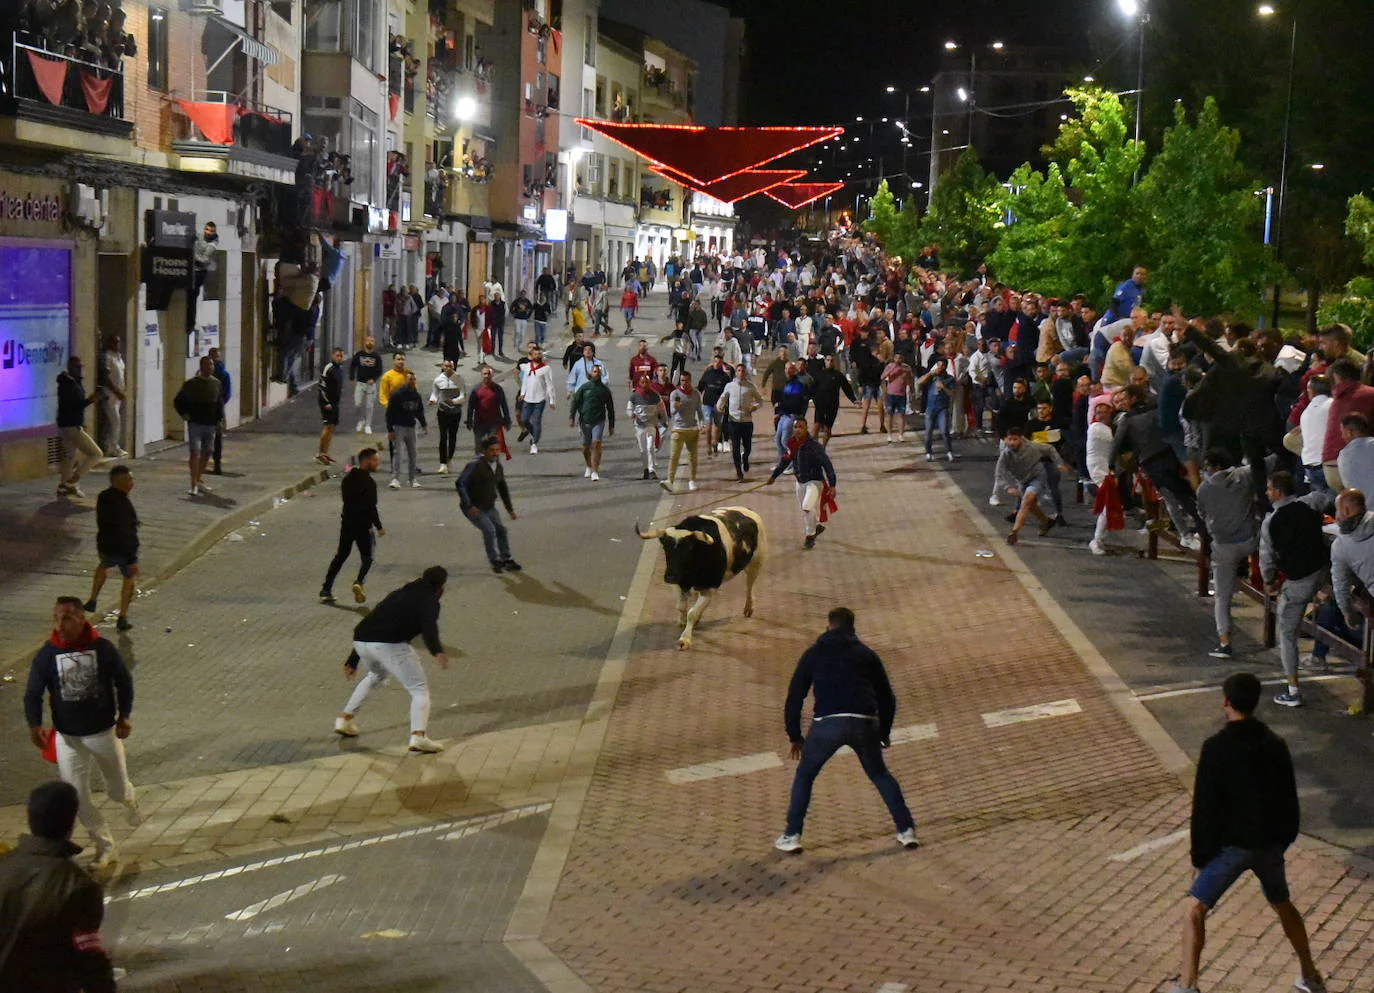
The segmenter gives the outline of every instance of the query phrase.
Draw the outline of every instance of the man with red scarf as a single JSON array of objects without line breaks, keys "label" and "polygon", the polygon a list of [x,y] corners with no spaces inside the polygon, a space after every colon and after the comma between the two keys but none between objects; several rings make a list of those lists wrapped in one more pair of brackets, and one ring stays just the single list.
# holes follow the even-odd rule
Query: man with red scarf
[{"label": "man with red scarf", "polygon": [[32,742],[41,752],[49,742],[43,723],[43,701],[48,696],[56,738],[56,754],[60,777],[76,788],[79,796],[79,818],[95,842],[94,867],[106,867],[117,859],[114,839],[91,794],[91,769],[98,766],[110,798],[124,805],[131,825],[142,821],[133,786],[128,777],[122,741],[132,732],[130,717],[134,694],[132,676],[115,646],[89,625],[82,602],[78,597],[59,597],[54,608],[54,630],[32,661],[23,704]]}]

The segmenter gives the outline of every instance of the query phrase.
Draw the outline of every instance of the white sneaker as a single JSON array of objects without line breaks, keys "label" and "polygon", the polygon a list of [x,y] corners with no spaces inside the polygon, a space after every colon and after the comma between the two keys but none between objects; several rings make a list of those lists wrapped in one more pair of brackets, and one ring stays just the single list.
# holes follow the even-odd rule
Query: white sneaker
[{"label": "white sneaker", "polygon": [[140,825],[144,822],[144,817],[142,813],[136,797],[132,797],[124,804],[126,821],[132,826],[136,827]]},{"label": "white sneaker", "polygon": [[1091,540],[1088,547],[1091,553],[1096,556],[1104,556],[1108,553],[1101,541],[1095,540]]},{"label": "white sneaker", "polygon": [[202,481],[197,486],[200,495],[207,495],[214,491]]},{"label": "white sneaker", "polygon": [[791,854],[797,853],[802,851],[801,838],[800,834],[788,834],[784,833],[774,840],[774,846],[776,850]]},{"label": "white sneaker", "polygon": [[914,828],[908,828],[896,834],[896,839],[901,846],[908,849],[918,848],[920,844]]},{"label": "white sneaker", "polygon": [[394,478],[388,483],[388,487],[392,489],[400,489],[401,485],[398,479]]},{"label": "white sneaker", "polygon": [[444,475],[448,473],[448,465],[445,463],[441,463],[439,466],[437,471],[439,475]]},{"label": "white sneaker", "polygon": [[444,746],[425,735],[411,734],[409,741],[408,750],[412,752],[431,754],[437,753],[444,750]]},{"label": "white sneaker", "polygon": [[337,717],[334,723],[334,733],[344,737],[355,737],[359,735],[359,729],[355,723],[351,718]]},{"label": "white sneaker", "polygon": [[989,497],[988,504],[993,507],[1002,506],[1002,501],[998,495],[994,494]]},{"label": "white sneaker", "polygon": [[950,451],[947,454],[947,461],[951,463],[955,461],[957,457],[954,452]]},{"label": "white sneaker", "polygon": [[894,444],[894,439],[890,433],[887,437],[887,444]]},{"label": "white sneaker", "polygon": [[84,498],[86,495],[77,483],[68,484],[67,490],[69,494],[78,497]]},{"label": "white sneaker", "polygon": [[898,437],[897,439],[898,443],[904,443],[905,438],[904,437],[904,433],[899,433]]},{"label": "white sneaker", "polygon": [[532,442],[529,450],[529,454],[534,455],[538,455],[538,448],[537,444]]},{"label": "white sneaker", "polygon": [[1195,551],[1200,551],[1202,544],[1200,539],[1195,533],[1184,536],[1180,541],[1180,546]]},{"label": "white sneaker", "polygon": [[598,471],[592,471],[589,478],[593,481],[600,481],[600,477]]},{"label": "white sneaker", "polygon": [[592,471],[590,466],[584,468],[584,478],[590,479],[592,475]]},{"label": "white sneaker", "polygon": [[934,462],[936,457],[931,453],[926,453],[924,457],[926,462]]},{"label": "white sneaker", "polygon": [[364,426],[364,433],[367,435],[373,435],[373,430],[369,424]]},{"label": "white sneaker", "polygon": [[196,486],[192,485],[187,489],[187,494],[191,496],[198,496],[200,492]]},{"label": "white sneaker", "polygon": [[695,482],[696,481],[689,480],[687,486],[688,490],[694,492],[699,488]]},{"label": "white sneaker", "polygon": [[363,433],[364,425],[362,421],[358,421],[355,427],[355,434]]},{"label": "white sneaker", "polygon": [[410,487],[416,489],[421,488],[421,484],[419,480],[410,480]]},{"label": "white sneaker", "polygon": [[1317,977],[1307,977],[1301,976],[1294,982],[1294,988],[1302,993],[1327,993],[1327,987],[1323,978]]}]

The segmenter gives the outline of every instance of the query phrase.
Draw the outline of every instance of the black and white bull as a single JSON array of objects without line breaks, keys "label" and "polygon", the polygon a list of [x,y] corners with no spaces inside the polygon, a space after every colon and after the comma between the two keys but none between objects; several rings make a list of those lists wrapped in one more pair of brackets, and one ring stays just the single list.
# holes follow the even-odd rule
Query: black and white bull
[{"label": "black and white bull", "polygon": [[744,617],[753,616],[753,587],[765,556],[765,537],[763,523],[758,513],[743,507],[726,507],[704,514],[687,517],[676,526],[643,532],[635,525],[636,534],[643,539],[658,538],[665,552],[666,563],[664,582],[680,587],[679,612],[684,627],[677,644],[680,650],[690,648],[694,628],[717,589],[731,578],[744,572],[746,583]]}]

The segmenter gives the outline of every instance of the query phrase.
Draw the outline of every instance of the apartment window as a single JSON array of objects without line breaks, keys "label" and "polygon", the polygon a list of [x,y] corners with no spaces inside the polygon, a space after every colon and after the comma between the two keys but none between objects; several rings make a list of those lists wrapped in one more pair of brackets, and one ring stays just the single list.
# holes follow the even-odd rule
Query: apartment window
[{"label": "apartment window", "polygon": [[341,51],[343,47],[342,36],[342,26],[345,22],[344,3],[310,4],[306,9],[305,40],[304,48],[308,51],[331,52]]},{"label": "apartment window", "polygon": [[[590,118],[594,116],[594,94],[592,90],[585,87],[582,91],[581,116],[584,118]],[[592,140],[593,133],[590,129],[584,128],[581,131],[581,140],[588,141]]]},{"label": "apartment window", "polygon": [[547,38],[541,34],[536,38],[536,56],[538,64],[543,65],[547,63]]},{"label": "apartment window", "polygon": [[620,163],[618,159],[613,158],[608,162],[607,173],[607,196],[613,198],[618,198],[620,195]]},{"label": "apartment window", "polygon": [[584,64],[595,67],[596,63],[596,51],[597,29],[596,19],[594,15],[584,15]]},{"label": "apartment window", "polygon": [[476,43],[474,34],[467,34],[464,36],[463,59],[463,67],[470,71],[475,69],[476,63]]},{"label": "apartment window", "polygon": [[353,186],[355,199],[364,199],[373,203],[374,179],[378,154],[378,116],[355,99],[350,101],[350,163],[354,181]]},{"label": "apartment window", "polygon": [[594,196],[600,195],[602,188],[602,180],[605,168],[605,156],[601,153],[591,153],[586,156],[588,163],[587,185],[589,193]]},{"label": "apartment window", "polygon": [[595,83],[595,113],[597,117],[604,118],[607,116],[607,87],[605,77],[598,76]]},{"label": "apartment window", "polygon": [[150,88],[164,91],[168,90],[168,10],[163,7],[150,7],[149,12],[149,24],[147,40],[148,58],[148,84]]},{"label": "apartment window", "polygon": [[356,7],[356,18],[353,42],[353,57],[370,70],[376,70],[376,58],[378,23],[377,0],[353,0]]}]

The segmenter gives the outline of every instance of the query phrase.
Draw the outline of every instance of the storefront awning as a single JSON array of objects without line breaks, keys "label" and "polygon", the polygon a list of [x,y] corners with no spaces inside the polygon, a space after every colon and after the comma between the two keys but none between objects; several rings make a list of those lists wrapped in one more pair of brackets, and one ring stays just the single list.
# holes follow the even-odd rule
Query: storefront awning
[{"label": "storefront awning", "polygon": [[265,65],[276,65],[280,60],[279,53],[269,45],[262,42],[255,38],[242,28],[230,21],[218,16],[213,16],[212,20],[218,28],[235,37],[234,44],[241,46],[242,50],[247,57],[254,59]]}]

